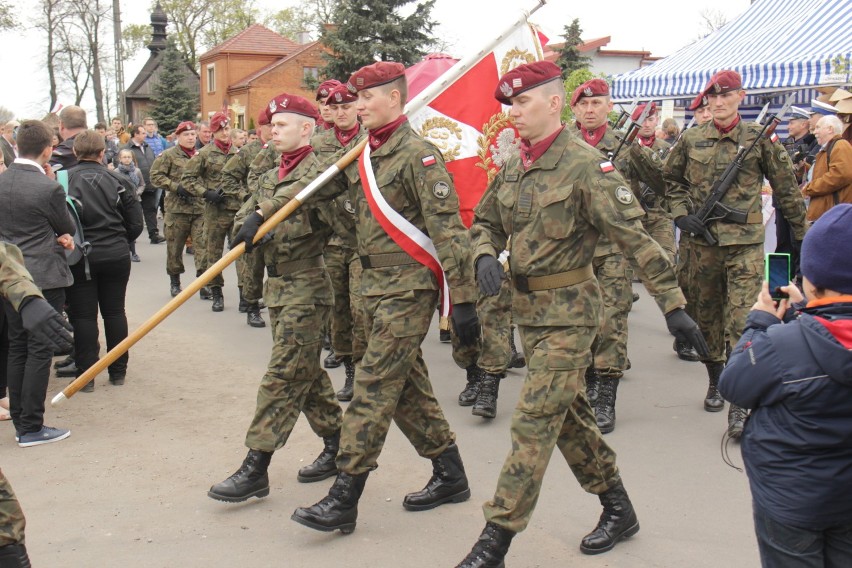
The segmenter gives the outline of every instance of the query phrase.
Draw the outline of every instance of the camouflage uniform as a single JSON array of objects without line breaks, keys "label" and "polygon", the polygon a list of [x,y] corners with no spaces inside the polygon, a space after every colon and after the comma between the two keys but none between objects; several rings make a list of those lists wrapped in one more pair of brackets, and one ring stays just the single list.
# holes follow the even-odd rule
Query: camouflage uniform
[{"label": "camouflage uniform", "polygon": [[508,281],[504,281],[497,296],[480,295],[477,301],[477,312],[481,325],[481,337],[474,345],[462,346],[450,325],[454,362],[463,369],[475,365],[489,374],[501,377],[505,375],[511,356],[509,344],[509,335],[512,331],[511,304],[511,286]]},{"label": "camouflage uniform", "polygon": [[[646,215],[643,221],[643,225],[648,233],[667,253],[674,263],[676,250],[673,219],[670,214],[665,182],[662,178],[662,162],[660,157],[670,146],[666,141],[657,138],[651,147],[635,148],[631,153],[633,167],[643,181],[642,192],[639,196]],[[655,182],[652,186],[643,180],[652,180]]]},{"label": "camouflage uniform", "polygon": [[[225,189],[222,172],[228,159],[238,152],[233,145],[227,155],[214,142],[201,148],[186,165],[181,182],[186,190],[202,200],[206,190]],[[206,259],[208,268],[222,258],[226,237],[233,226],[235,214],[242,204],[239,194],[228,193],[223,202],[217,205],[206,203],[204,213],[207,249]],[[225,282],[220,272],[208,283],[212,287],[222,287]],[[238,258],[238,272],[242,263]]]},{"label": "camouflage uniform", "polygon": [[[342,415],[328,375],[320,366],[322,330],[327,323],[333,301],[331,284],[322,259],[322,250],[332,232],[330,223],[338,223],[337,219],[327,219],[323,209],[306,204],[277,226],[272,240],[258,248],[269,273],[263,294],[269,309],[274,343],[268,369],[259,387],[256,412],[246,436],[246,447],[271,453],[285,444],[300,413],[304,413],[311,427],[319,437],[330,437],[340,430]],[[259,194],[262,198],[258,206],[266,219],[287,202],[280,195],[290,190],[300,190],[318,176],[317,161],[313,155],[308,155],[279,183],[277,170],[270,170],[259,179]]]},{"label": "camouflage uniform", "polygon": [[[497,256],[512,235],[509,261],[516,288],[512,293],[512,314],[528,358],[528,371],[511,424],[512,449],[504,464],[494,498],[484,505],[485,519],[513,532],[522,531],[527,525],[539,494],[542,480],[554,446],[558,447],[585,491],[601,494],[621,482],[614,454],[598,432],[594,415],[585,396],[584,372],[590,362],[590,349],[602,317],[601,288],[592,271],[592,260],[597,252],[600,235],[637,259],[641,276],[664,313],[685,304],[672,267],[661,247],[641,227],[642,209],[618,172],[603,173],[599,167],[601,156],[564,128],[547,151],[525,173],[518,157],[511,158],[503,167],[476,208],[473,229],[475,258],[485,254]],[[528,291],[537,277],[558,275],[562,282],[548,284],[546,290]]]},{"label": "camouflage uniform", "polygon": [[[719,243],[711,247],[701,235],[694,236],[681,232],[679,261],[686,267],[679,275],[684,278],[688,302],[687,310],[699,326],[707,341],[710,351],[709,362],[722,363],[726,360],[725,343],[725,328],[735,331],[730,341],[736,342],[744,327],[747,314],[759,292],[763,277],[763,257],[764,227],[762,221],[761,190],[764,176],[769,180],[783,213],[792,225],[796,239],[802,241],[805,232],[804,203],[798,190],[788,154],[780,143],[764,139],[748,156],[734,183],[722,201],[725,205],[748,213],[747,223],[741,224],[721,220],[708,222],[709,231]],[[693,213],[707,200],[711,186],[733,160],[739,146],[749,146],[759,134],[760,126],[742,121],[728,134],[722,135],[711,122],[686,131],[670,153],[664,168],[664,176],[668,182],[671,211],[674,218]]]},{"label": "camouflage uniform", "polygon": [[16,544],[24,543],[26,521],[22,510],[17,500],[11,485],[0,470],[0,547]]},{"label": "camouflage uniform", "polygon": [[192,236],[196,273],[204,272],[208,266],[206,259],[206,234],[204,230],[204,200],[193,196],[188,204],[177,196],[177,189],[181,182],[183,172],[190,159],[178,144],[161,153],[153,162],[150,172],[150,178],[153,185],[166,191],[164,204],[165,208],[164,230],[167,241],[167,272],[170,276],[184,273],[183,253],[187,237]]}]

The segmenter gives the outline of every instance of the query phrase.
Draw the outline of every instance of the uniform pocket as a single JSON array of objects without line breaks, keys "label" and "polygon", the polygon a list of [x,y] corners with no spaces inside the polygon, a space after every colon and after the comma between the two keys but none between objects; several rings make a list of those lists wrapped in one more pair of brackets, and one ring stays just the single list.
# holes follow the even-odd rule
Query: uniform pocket
[{"label": "uniform pocket", "polygon": [[573,189],[573,183],[543,190],[537,192],[537,201],[540,208],[539,218],[545,234],[548,238],[557,239],[565,239],[573,232],[574,218],[568,199]]},{"label": "uniform pocket", "polygon": [[529,373],[520,396],[519,406],[525,413],[535,416],[550,416],[565,412],[572,403],[580,387],[579,381],[580,371],[589,365],[591,357],[588,351],[581,354],[563,350],[548,350],[536,348],[529,362]]}]

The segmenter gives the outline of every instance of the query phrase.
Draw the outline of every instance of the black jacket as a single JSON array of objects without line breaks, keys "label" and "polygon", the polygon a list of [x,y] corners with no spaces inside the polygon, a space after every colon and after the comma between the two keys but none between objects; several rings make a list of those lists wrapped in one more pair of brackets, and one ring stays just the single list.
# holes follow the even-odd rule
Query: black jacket
[{"label": "black jacket", "polygon": [[137,165],[142,172],[145,183],[145,192],[153,191],[157,189],[150,181],[150,170],[155,158],[153,152],[147,143],[143,141],[141,145],[137,146],[132,139],[123,147],[132,151],[135,157]]},{"label": "black jacket", "polygon": [[75,135],[68,138],[63,141],[54,149],[49,162],[55,173],[61,169],[65,170],[69,170],[78,164],[77,158],[73,151],[73,146]]},{"label": "black jacket", "polygon": [[85,238],[91,245],[90,262],[107,262],[119,260],[129,257],[129,243],[137,238],[142,232],[143,222],[141,206],[131,191],[126,190],[119,176],[101,164],[85,160],[69,172],[69,185],[68,194],[81,204],[80,217]]}]

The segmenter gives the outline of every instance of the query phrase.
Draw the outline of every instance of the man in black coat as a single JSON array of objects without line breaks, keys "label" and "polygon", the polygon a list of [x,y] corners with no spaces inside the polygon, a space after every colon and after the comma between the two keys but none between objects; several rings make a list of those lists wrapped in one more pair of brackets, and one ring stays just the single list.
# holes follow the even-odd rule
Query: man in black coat
[{"label": "man in black coat", "polygon": [[62,138],[62,142],[54,149],[49,162],[54,173],[61,169],[68,170],[77,165],[77,160],[73,150],[74,137],[81,132],[88,129],[86,111],[82,108],[78,106],[69,106],[63,108],[59,114],[59,134]]},{"label": "man in black coat", "polygon": [[146,131],[143,125],[135,125],[133,129],[132,135],[125,148],[133,152],[137,165],[141,171],[146,185],[141,197],[141,202],[145,224],[147,228],[151,244],[159,244],[167,240],[159,234],[157,222],[157,210],[158,202],[157,189],[150,180],[150,170],[155,158],[153,151],[145,141]]}]

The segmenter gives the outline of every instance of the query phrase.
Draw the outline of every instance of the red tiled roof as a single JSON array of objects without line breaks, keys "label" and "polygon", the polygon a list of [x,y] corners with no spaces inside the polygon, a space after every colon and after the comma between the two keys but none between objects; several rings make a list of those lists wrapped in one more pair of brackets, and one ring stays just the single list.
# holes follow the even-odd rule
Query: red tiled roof
[{"label": "red tiled roof", "polygon": [[216,46],[202,55],[199,59],[206,59],[221,53],[233,53],[252,54],[275,55],[284,56],[301,47],[301,45],[280,35],[260,24],[253,24],[241,32]]}]

